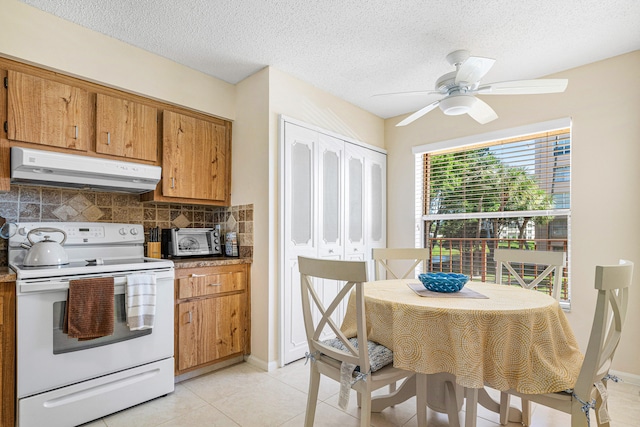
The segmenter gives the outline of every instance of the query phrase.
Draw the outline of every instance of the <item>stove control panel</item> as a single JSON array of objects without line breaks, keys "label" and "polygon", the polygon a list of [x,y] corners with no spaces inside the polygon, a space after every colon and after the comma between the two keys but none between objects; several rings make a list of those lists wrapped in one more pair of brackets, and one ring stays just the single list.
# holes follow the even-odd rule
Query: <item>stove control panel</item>
[{"label": "stove control panel", "polygon": [[[144,242],[144,230],[141,224],[89,223],[73,222],[44,222],[40,223],[18,223],[18,232],[10,239],[9,244],[12,248],[20,247],[22,243],[27,243],[27,235],[32,229],[45,227],[58,229],[66,232],[66,241],[63,247],[75,246],[121,244],[137,244],[142,245]],[[30,235],[35,242],[42,240],[45,236],[52,233],[36,231]]]},{"label": "stove control panel", "polygon": [[68,238],[104,238],[105,234],[104,227],[65,227]]}]

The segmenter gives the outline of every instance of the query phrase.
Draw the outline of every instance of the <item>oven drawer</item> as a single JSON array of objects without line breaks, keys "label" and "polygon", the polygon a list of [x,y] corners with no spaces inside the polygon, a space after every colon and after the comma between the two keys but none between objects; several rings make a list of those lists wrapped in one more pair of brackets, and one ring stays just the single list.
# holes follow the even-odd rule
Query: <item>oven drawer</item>
[{"label": "oven drawer", "polygon": [[65,427],[79,425],[169,393],[174,392],[174,378],[173,374],[174,360],[173,357],[130,369],[118,372],[18,400],[18,414],[17,427]]},{"label": "oven drawer", "polygon": [[176,280],[178,288],[178,299],[182,299],[202,296],[206,296],[237,291],[243,291],[246,285],[245,270],[244,265],[233,265],[229,266],[223,266],[192,269],[180,269],[176,271]]}]

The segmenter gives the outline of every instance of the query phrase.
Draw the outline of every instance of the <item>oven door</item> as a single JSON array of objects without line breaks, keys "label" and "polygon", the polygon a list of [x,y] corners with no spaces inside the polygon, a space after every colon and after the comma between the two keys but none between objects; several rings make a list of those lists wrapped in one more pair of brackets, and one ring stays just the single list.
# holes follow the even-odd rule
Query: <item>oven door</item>
[{"label": "oven door", "polygon": [[126,324],[124,289],[127,273],[114,274],[115,290],[114,335],[86,341],[79,341],[62,333],[63,315],[67,297],[68,279],[32,280],[18,280],[17,288],[17,397],[21,398],[163,359],[173,357],[174,341],[174,302],[173,295],[174,269],[139,272],[156,274],[156,311],[153,329],[140,331],[130,331]]}]

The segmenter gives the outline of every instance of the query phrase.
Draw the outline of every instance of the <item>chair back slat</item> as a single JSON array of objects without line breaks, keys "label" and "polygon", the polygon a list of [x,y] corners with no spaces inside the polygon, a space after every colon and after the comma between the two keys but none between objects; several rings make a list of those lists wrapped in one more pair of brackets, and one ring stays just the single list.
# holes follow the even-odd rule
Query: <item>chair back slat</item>
[{"label": "chair back slat", "polygon": [[596,272],[595,287],[598,291],[596,306],[591,332],[583,364],[574,391],[580,396],[589,396],[594,383],[600,381],[608,372],[614,355],[619,343],[627,312],[629,300],[629,293],[633,272],[633,263],[622,259],[618,265],[596,266]]},{"label": "chair back slat", "polygon": [[[375,280],[381,280],[382,276],[381,271],[387,272],[387,279],[404,279],[410,276],[418,266],[422,265],[421,272],[427,272],[427,264],[430,254],[428,248],[374,248],[372,251],[372,257],[374,261],[375,273]],[[392,261],[413,261],[409,268],[400,272],[392,269],[388,262]]]},{"label": "chair back slat", "polygon": [[[300,256],[298,260],[301,282],[303,316],[310,352],[316,351],[342,362],[352,363],[360,366],[362,372],[368,372],[369,362],[364,306],[363,283],[367,281],[367,267],[365,261],[352,261],[330,260],[309,258]],[[347,302],[354,292],[356,300],[357,330],[358,348],[353,346],[334,321],[333,316],[341,306]],[[328,286],[329,281],[337,281],[341,283],[339,290],[326,307],[318,293],[317,287]],[[341,351],[322,342],[321,338],[327,325],[349,352]],[[318,312],[320,316],[314,316],[314,312]]]},{"label": "chair back slat", "polygon": [[[520,286],[527,289],[532,289],[536,287],[544,280],[553,273],[552,295],[557,301],[560,297],[560,289],[562,281],[563,270],[566,265],[566,253],[553,251],[539,251],[512,249],[496,249],[494,252],[494,259],[496,262],[496,280],[498,284],[503,284],[503,267],[507,270]],[[532,279],[528,281],[513,266],[513,264],[530,264],[547,266],[544,270]]]}]

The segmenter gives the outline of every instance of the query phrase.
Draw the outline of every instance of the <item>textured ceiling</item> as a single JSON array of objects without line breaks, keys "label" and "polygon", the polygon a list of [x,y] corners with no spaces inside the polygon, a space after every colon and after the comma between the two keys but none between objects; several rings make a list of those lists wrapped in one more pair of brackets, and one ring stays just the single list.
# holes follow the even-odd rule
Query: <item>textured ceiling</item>
[{"label": "textured ceiling", "polygon": [[401,0],[56,0],[20,0],[25,3],[70,21],[170,59],[230,83],[235,84],[266,66],[272,66],[384,118],[415,111],[430,102],[425,96],[371,97],[380,93],[432,89],[438,76],[453,70],[444,58],[452,50],[467,49],[473,56],[494,57],[497,61],[482,83],[536,78],[639,49],[640,45],[640,0]]}]

